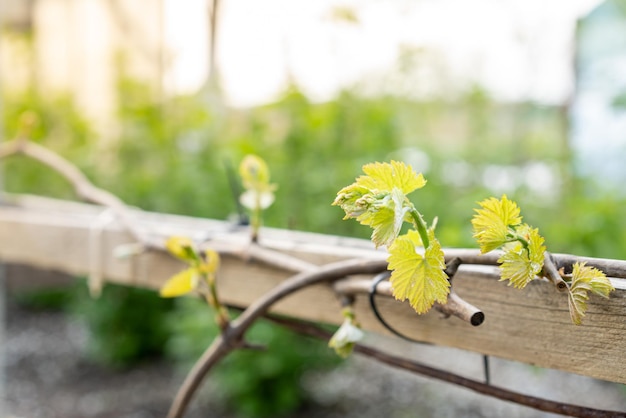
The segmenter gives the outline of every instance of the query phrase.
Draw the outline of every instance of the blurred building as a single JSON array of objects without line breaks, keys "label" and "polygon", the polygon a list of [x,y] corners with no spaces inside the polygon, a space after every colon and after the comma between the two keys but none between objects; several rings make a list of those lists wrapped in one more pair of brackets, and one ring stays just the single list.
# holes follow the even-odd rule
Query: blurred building
[{"label": "blurred building", "polygon": [[[216,58],[221,72],[221,85],[230,103],[243,106],[269,102],[283,92],[287,84],[294,81],[312,100],[330,100],[342,89],[358,86],[368,94],[399,93],[419,98],[454,94],[478,85],[499,103],[532,101],[560,106],[569,99],[574,81],[570,59],[575,21],[599,0],[573,0],[556,4],[537,1],[494,2],[487,0],[468,2],[456,0],[341,3],[335,0],[302,1],[282,0],[222,0],[220,8],[219,45]],[[117,102],[116,84],[121,74],[151,86],[157,97],[161,94],[198,91],[209,75],[209,0],[27,0],[4,0],[0,14],[10,29],[2,35],[2,84],[7,93],[34,88],[39,92],[68,94],[101,133],[113,128]],[[607,37],[617,52],[625,31],[612,35],[623,22],[601,29],[590,29],[614,18],[612,10],[624,1],[612,0],[595,10],[581,27],[580,78],[577,85],[585,90],[591,69],[584,69],[584,62],[591,62],[591,54],[605,54],[608,47],[596,48],[587,38]],[[584,137],[582,116],[576,104],[574,134]]]},{"label": "blurred building", "polygon": [[161,90],[166,58],[163,21],[164,1],[140,0],[130,2],[117,0],[7,0],[3,15],[4,24],[9,30],[2,38],[2,83],[6,93],[26,91],[32,86],[38,91],[53,94],[69,94],[86,116],[94,122],[99,131],[106,132],[106,127],[115,113],[116,103],[116,83],[121,70],[127,76],[134,77],[154,87],[156,91]]},{"label": "blurred building", "polygon": [[570,115],[572,129],[570,139],[577,156],[576,168],[581,175],[593,175],[599,183],[619,190],[626,181],[626,168],[623,163],[626,158],[626,0],[606,0],[580,21],[577,34],[576,81],[576,92]]}]

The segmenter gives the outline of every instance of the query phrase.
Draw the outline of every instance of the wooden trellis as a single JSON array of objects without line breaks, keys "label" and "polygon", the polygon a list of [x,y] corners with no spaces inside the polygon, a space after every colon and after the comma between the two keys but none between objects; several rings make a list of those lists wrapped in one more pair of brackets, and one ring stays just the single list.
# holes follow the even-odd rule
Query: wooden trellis
[{"label": "wooden trellis", "polygon": [[[479,307],[485,315],[485,322],[477,328],[455,317],[445,319],[435,310],[419,317],[407,304],[378,296],[378,306],[386,321],[411,338],[444,346],[454,347],[544,367],[562,370],[614,382],[626,383],[626,364],[622,361],[626,348],[626,279],[611,278],[616,289],[608,300],[592,296],[583,326],[575,326],[570,321],[566,295],[555,291],[554,286],[548,282],[534,281],[524,290],[516,290],[498,281],[497,266],[480,265],[461,265],[454,279],[454,289],[462,298]],[[133,254],[133,238],[109,209],[98,206],[23,195],[2,195],[0,207],[0,261],[88,276],[95,286],[101,280],[134,286],[157,288],[172,274],[181,269],[181,264],[166,253],[154,251]],[[226,253],[218,278],[219,290],[224,303],[246,307],[297,271],[308,266],[355,258],[384,260],[387,253],[373,248],[369,241],[316,234],[266,228],[262,231],[261,246],[250,247],[248,230],[226,222],[130,210],[130,214],[138,229],[155,241],[174,235],[186,235]],[[295,293],[277,304],[271,311],[302,319],[338,324],[341,320],[337,290],[330,285],[322,284]],[[366,292],[356,296],[355,310],[365,330],[381,333],[389,333],[373,315]],[[265,247],[289,256],[281,269],[257,261],[245,261],[245,254],[262,252]],[[609,260],[588,259],[592,263],[612,264]],[[354,282],[372,276],[350,277]]]}]

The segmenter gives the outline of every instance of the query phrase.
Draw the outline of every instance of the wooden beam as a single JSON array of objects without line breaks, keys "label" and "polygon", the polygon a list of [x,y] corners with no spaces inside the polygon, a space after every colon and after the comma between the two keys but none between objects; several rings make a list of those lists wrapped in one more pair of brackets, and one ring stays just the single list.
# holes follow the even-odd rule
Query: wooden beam
[{"label": "wooden beam", "polygon": [[[462,266],[454,278],[454,287],[459,296],[482,309],[486,319],[480,327],[474,327],[456,318],[443,319],[436,310],[418,317],[407,304],[380,295],[376,299],[382,316],[400,331],[415,339],[435,344],[459,348],[544,367],[557,369],[615,382],[626,383],[626,365],[622,357],[626,350],[626,280],[612,279],[617,289],[608,300],[592,296],[583,326],[571,325],[566,294],[556,292],[552,284],[536,280],[520,291],[499,282],[496,266]],[[167,254],[152,252],[121,259],[113,255],[122,245],[132,243],[132,238],[102,207],[30,196],[3,196],[0,208],[0,260],[7,263],[17,263],[79,275],[100,274],[109,281],[134,286],[157,288],[183,265]],[[316,234],[264,228],[260,237],[263,245],[314,264],[321,264],[354,257],[386,257],[385,251],[374,249],[369,241]],[[248,229],[219,221],[136,211],[131,214],[143,230],[162,240],[171,235],[186,235],[199,240],[209,240],[210,245],[219,249],[247,248]],[[233,257],[225,257],[218,278],[219,291],[225,303],[246,306],[292,274],[284,271]],[[338,324],[341,320],[338,297],[330,286],[319,285],[287,298],[276,306],[274,312],[309,320]],[[359,318],[365,329],[380,333],[389,333],[374,317],[366,295],[358,295],[355,307]]]}]

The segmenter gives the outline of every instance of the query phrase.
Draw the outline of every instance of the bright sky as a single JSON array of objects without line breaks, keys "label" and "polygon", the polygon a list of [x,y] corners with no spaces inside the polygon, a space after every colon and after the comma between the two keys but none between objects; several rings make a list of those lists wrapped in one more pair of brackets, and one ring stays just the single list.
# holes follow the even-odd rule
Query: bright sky
[{"label": "bright sky", "polygon": [[[218,59],[223,87],[232,106],[248,106],[270,102],[283,91],[290,77],[315,100],[328,100],[341,88],[366,80],[389,80],[397,67],[400,50],[409,48],[421,51],[414,83],[403,88],[414,88],[413,94],[464,88],[476,83],[483,85],[496,97],[505,100],[533,99],[549,103],[560,103],[567,99],[573,87],[572,60],[572,41],[576,19],[591,10],[601,0],[342,0],[222,0],[218,53]],[[185,2],[166,0],[166,36],[173,51],[171,71],[167,80],[168,88],[178,92],[193,91],[203,84],[208,70],[207,0],[189,0]],[[338,8],[351,8],[357,17],[357,23],[333,20],[332,15]]]}]

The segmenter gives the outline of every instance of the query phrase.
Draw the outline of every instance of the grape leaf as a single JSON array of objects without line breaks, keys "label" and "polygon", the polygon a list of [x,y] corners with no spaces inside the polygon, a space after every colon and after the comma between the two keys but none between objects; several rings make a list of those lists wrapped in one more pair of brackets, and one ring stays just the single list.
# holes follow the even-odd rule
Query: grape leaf
[{"label": "grape leaf", "polygon": [[373,163],[364,165],[363,170],[366,175],[359,176],[354,183],[340,190],[332,204],[341,207],[347,215],[343,219],[354,218],[363,225],[370,226],[373,230],[371,239],[377,247],[383,245],[390,245],[399,234],[405,220],[413,221],[408,214],[416,209],[406,197],[406,194],[424,186],[426,182],[422,174],[417,174],[411,167],[401,162],[391,161],[391,163]]},{"label": "grape leaf", "polygon": [[160,297],[175,297],[183,295],[190,292],[196,288],[198,281],[198,268],[189,268],[180,272],[173,276],[160,288]]},{"label": "grape leaf", "polygon": [[417,174],[410,165],[407,165],[402,162],[392,161],[389,163],[381,163],[377,162],[364,165],[363,170],[366,176],[360,176],[356,181],[357,185],[373,191],[385,191],[390,192],[395,188],[400,189],[405,195],[424,186],[426,181],[421,173]]},{"label": "grape leaf", "polygon": [[513,285],[515,288],[522,289],[541,271],[541,266],[537,266],[530,262],[528,251],[519,243],[511,243],[504,253],[499,259],[501,274],[501,281],[509,280],[509,285]]},{"label": "grape leaf", "polygon": [[331,338],[329,341],[328,346],[334,349],[339,356],[346,359],[352,352],[355,343],[363,339],[364,335],[363,331],[359,327],[352,318],[345,318],[342,324]]},{"label": "grape leaf", "polygon": [[418,232],[411,229],[406,235],[399,236],[389,248],[389,268],[392,272],[390,280],[394,297],[402,301],[408,299],[410,304],[418,314],[427,312],[435,302],[446,303],[450,285],[447,275],[443,271],[445,267],[444,254],[439,243],[434,236],[433,232],[429,230],[430,246],[424,250],[424,255],[419,254],[415,248],[421,244]]},{"label": "grape leaf", "polygon": [[205,250],[202,264],[199,266],[198,270],[202,273],[209,275],[213,275],[218,270],[220,263],[220,255],[214,250],[209,248]]},{"label": "grape leaf", "polygon": [[580,325],[587,309],[588,293],[590,291],[608,299],[610,292],[614,290],[614,287],[603,272],[593,267],[588,266],[584,263],[577,263],[573,264],[572,280],[570,284],[568,303],[572,322],[577,325]]},{"label": "grape leaf", "polygon": [[198,259],[197,255],[193,247],[193,243],[190,238],[179,236],[173,236],[168,238],[166,242],[166,248],[171,254],[184,261],[189,262],[196,262]]},{"label": "grape leaf", "polygon": [[359,186],[355,183],[345,187],[338,192],[336,197],[332,204],[333,205],[339,206],[345,211],[346,215],[343,219],[355,218],[361,215],[367,211],[371,205],[376,200],[367,188]]},{"label": "grape leaf", "polygon": [[517,230],[528,242],[528,247],[526,247],[520,242],[514,242],[506,244],[503,255],[499,259],[501,274],[501,280],[509,280],[509,284],[519,289],[523,288],[542,271],[545,251],[544,238],[539,235],[538,229],[532,228],[523,223]]},{"label": "grape leaf", "polygon": [[269,184],[270,174],[267,164],[263,159],[255,155],[249,154],[244,157],[239,166],[239,173],[245,188],[248,189],[258,189],[260,185],[265,185]]},{"label": "grape leaf", "polygon": [[474,237],[478,242],[482,253],[486,253],[503,245],[509,241],[509,227],[519,225],[522,220],[519,208],[515,202],[510,200],[504,194],[500,200],[493,197],[479,202],[481,209],[475,209],[476,213],[471,221],[474,229]]},{"label": "grape leaf", "polygon": [[256,189],[248,189],[241,194],[239,200],[242,205],[248,209],[252,210],[259,209],[265,209],[272,205],[275,199],[274,193],[271,191],[260,191]]},{"label": "grape leaf", "polygon": [[362,224],[369,226],[374,229],[371,238],[377,247],[383,245],[390,245],[396,238],[400,232],[403,223],[408,212],[413,207],[399,188],[394,188],[391,193],[386,196],[375,204],[367,211],[355,219]]},{"label": "grape leaf", "polygon": [[270,179],[270,173],[267,165],[265,161],[256,155],[246,155],[240,163],[239,170],[243,185],[246,190],[240,197],[240,202],[243,206],[252,211],[265,209],[271,205],[274,201],[274,192],[277,188],[277,185],[269,183]]}]

